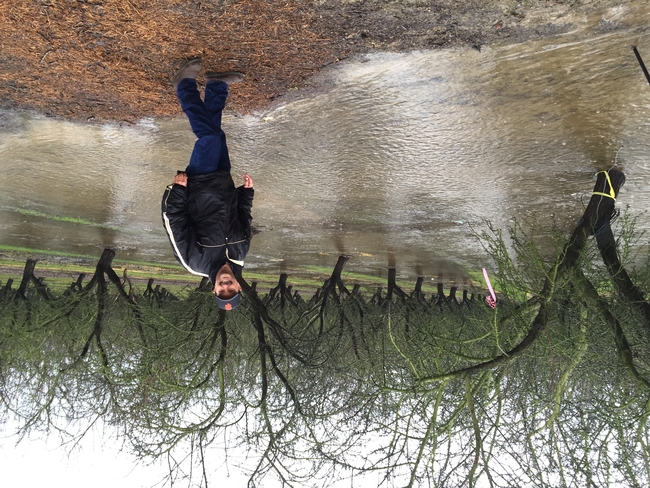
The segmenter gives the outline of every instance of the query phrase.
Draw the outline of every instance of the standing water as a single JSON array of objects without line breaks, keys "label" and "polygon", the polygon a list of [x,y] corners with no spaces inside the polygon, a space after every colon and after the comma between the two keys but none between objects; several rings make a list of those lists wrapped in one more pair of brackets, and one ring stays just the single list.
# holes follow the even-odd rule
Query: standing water
[{"label": "standing water", "polygon": [[[553,222],[570,231],[588,201],[596,172],[617,163],[628,176],[619,201],[638,217],[640,230],[650,229],[650,218],[643,213],[650,203],[650,122],[650,89],[632,52],[632,44],[650,61],[650,6],[619,7],[585,20],[577,30],[555,38],[509,46],[397,54],[375,54],[336,66],[323,75],[329,88],[280,105],[262,114],[224,117],[236,183],[239,174],[249,172],[255,180],[254,225],[261,231],[253,239],[246,267],[272,271],[320,264],[331,266],[340,252],[352,255],[349,269],[382,269],[394,263],[405,276],[458,274],[461,267],[481,268],[487,258],[473,234],[488,220],[503,229],[516,220],[536,215],[540,229],[548,229]],[[194,140],[186,120],[147,120],[133,126],[79,124],[22,114],[4,114],[0,142],[0,244],[95,255],[104,247],[116,248],[119,258],[172,263],[173,257],[160,219],[160,197],[175,173],[186,165]]]}]

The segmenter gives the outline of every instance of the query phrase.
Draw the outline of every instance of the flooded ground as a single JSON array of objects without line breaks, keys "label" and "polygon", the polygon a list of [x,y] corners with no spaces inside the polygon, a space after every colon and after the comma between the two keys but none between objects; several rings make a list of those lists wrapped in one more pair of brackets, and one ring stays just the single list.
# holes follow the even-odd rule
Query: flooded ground
[{"label": "flooded ground", "polygon": [[[649,230],[650,178],[650,89],[631,50],[633,44],[650,63],[650,7],[613,9],[593,18],[578,30],[560,37],[515,45],[404,54],[374,54],[323,73],[329,90],[285,101],[268,112],[254,116],[225,118],[235,173],[249,172],[255,179],[254,221],[260,232],[254,238],[246,268],[275,271],[321,265],[332,266],[341,251],[352,255],[347,268],[381,273],[390,262],[405,276],[423,275],[428,277],[463,280],[463,268],[479,268],[490,263],[473,234],[489,220],[502,229],[517,219],[537,218],[539,237],[554,223],[569,232],[587,204],[597,171],[618,164],[628,176],[618,204],[638,219],[639,230]],[[120,258],[162,262],[174,262],[159,214],[160,196],[177,169],[183,169],[194,142],[186,120],[147,120],[133,126],[75,124],[21,113],[0,113],[0,244],[99,256],[102,247],[115,247]],[[43,482],[42,471],[80,487],[93,473],[101,486],[143,486],[166,475],[166,467],[155,465],[143,472],[123,450],[115,454],[115,466],[100,455],[67,459],[55,445],[41,445],[32,439],[17,449],[7,439],[8,479],[19,479],[23,485]],[[230,477],[229,460],[238,455],[231,450],[218,467]],[[35,449],[45,470],[32,470]],[[74,454],[94,452],[86,442]]]},{"label": "flooded ground", "polygon": [[[639,228],[650,229],[648,180],[650,176],[650,88],[631,50],[634,44],[650,63],[649,7],[622,7],[599,14],[575,32],[554,38],[510,46],[401,54],[373,54],[323,73],[330,89],[282,104],[261,115],[225,118],[234,173],[249,172],[255,180],[254,224],[260,231],[253,240],[246,267],[272,271],[333,264],[340,251],[353,255],[348,268],[379,272],[394,262],[402,274],[463,280],[462,268],[479,268],[489,263],[472,230],[481,230],[486,219],[503,229],[515,219],[538,217],[540,233],[554,222],[570,231],[588,200],[596,172],[617,163],[628,176],[618,201],[639,219]],[[117,248],[119,258],[164,262],[174,261],[160,220],[160,196],[177,169],[184,168],[194,141],[186,120],[147,120],[133,126],[75,124],[31,115],[4,113],[0,142],[0,244],[96,255],[105,247]]]}]

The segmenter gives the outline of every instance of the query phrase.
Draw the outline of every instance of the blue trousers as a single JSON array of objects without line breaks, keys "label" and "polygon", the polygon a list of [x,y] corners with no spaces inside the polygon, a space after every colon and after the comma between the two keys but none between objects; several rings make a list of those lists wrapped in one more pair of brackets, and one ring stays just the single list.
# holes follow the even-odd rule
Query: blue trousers
[{"label": "blue trousers", "polygon": [[177,86],[177,95],[183,110],[187,116],[193,132],[197,137],[189,164],[185,170],[188,176],[207,174],[218,170],[225,171],[230,171],[231,167],[226,142],[226,137],[221,127],[222,112],[224,108],[228,94],[228,84],[219,81],[209,82],[205,87],[205,102],[201,99],[195,79],[187,78],[181,80]]}]

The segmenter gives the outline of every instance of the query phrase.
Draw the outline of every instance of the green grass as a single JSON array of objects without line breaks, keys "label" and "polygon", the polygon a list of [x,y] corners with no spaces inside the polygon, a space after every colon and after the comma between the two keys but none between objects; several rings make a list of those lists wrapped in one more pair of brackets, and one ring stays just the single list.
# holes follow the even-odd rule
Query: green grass
[{"label": "green grass", "polygon": [[16,212],[22,215],[32,216],[36,217],[43,218],[60,222],[65,222],[79,224],[88,226],[99,227],[108,229],[113,230],[121,230],[121,227],[112,226],[105,224],[101,224],[83,219],[67,216],[54,215],[32,210],[24,209],[15,209]]},{"label": "green grass", "polygon": [[[55,274],[59,276],[46,276],[45,281],[52,290],[60,290],[69,286],[81,273],[85,273],[88,281],[94,272],[100,253],[94,256],[12,246],[0,245],[0,281],[5,284],[8,278],[13,278],[15,283],[20,281],[25,263],[28,258],[37,259],[36,274]],[[145,281],[152,278],[173,293],[180,293],[199,284],[202,278],[190,274],[175,263],[163,264],[141,261],[129,261],[116,258],[113,262],[113,268],[121,278],[125,268],[130,279]],[[314,292],[331,274],[335,263],[331,267],[321,266],[307,266],[303,268],[287,270],[288,277],[287,284],[302,292]],[[372,291],[370,287],[387,287],[387,278],[343,269],[342,278],[349,288],[358,283]],[[263,293],[276,286],[280,277],[279,273],[268,273],[245,269],[244,277],[249,283],[256,282],[259,290]],[[396,284],[408,293],[414,289],[416,277],[410,280],[399,279]],[[437,294],[437,283],[425,279],[422,289],[425,294]],[[470,273],[473,282],[482,282],[482,272]],[[146,284],[133,282],[134,287],[143,289]],[[80,262],[62,262],[61,258],[75,259]],[[20,270],[6,272],[9,266]]]},{"label": "green grass", "polygon": [[[92,255],[77,254],[66,252],[59,252],[55,251],[45,250],[15,246],[4,245],[0,245],[0,252],[13,253],[37,254],[41,254],[60,257],[82,258],[89,259],[99,259]],[[1,259],[0,262],[4,262]]]}]

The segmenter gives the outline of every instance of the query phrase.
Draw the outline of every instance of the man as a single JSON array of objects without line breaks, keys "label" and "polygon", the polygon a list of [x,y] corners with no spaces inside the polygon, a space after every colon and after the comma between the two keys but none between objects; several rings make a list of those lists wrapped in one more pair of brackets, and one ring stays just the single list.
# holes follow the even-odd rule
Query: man
[{"label": "man", "polygon": [[173,84],[182,107],[197,138],[189,163],[184,172],[179,172],[164,193],[162,203],[162,219],[175,256],[181,265],[191,273],[210,278],[219,308],[230,311],[239,305],[241,298],[241,287],[238,281],[251,240],[251,210],[254,193],[252,178],[246,174],[242,175],[244,184],[236,189],[230,174],[231,167],[224,133],[221,129],[221,119],[230,84],[242,80],[245,76],[239,72],[205,73],[205,101],[201,100],[197,86],[196,79],[202,68],[201,60],[193,59],[185,63],[174,77]]}]

